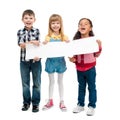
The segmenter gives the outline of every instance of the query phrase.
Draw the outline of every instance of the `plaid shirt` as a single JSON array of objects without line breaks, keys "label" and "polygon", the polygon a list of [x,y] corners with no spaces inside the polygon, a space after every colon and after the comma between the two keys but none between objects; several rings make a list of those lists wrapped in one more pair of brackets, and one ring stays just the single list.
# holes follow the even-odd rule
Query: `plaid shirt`
[{"label": "plaid shirt", "polygon": [[[29,41],[36,40],[40,41],[39,40],[39,38],[40,34],[39,29],[35,28],[33,28],[30,30],[28,31],[25,27],[22,29],[18,30],[17,35],[18,41],[18,45],[22,44],[20,43],[25,43]],[[20,60],[23,61],[27,61],[25,59],[26,53],[26,49],[25,48],[21,48]]]}]

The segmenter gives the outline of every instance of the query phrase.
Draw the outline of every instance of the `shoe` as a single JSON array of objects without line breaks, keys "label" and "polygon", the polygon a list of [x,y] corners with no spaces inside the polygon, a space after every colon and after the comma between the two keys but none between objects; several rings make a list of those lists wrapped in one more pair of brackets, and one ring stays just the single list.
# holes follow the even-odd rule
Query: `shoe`
[{"label": "shoe", "polygon": [[30,105],[28,104],[24,104],[22,108],[22,111],[27,111],[29,109]]},{"label": "shoe", "polygon": [[73,109],[73,113],[78,113],[82,111],[84,111],[84,107],[77,105],[78,106]]},{"label": "shoe", "polygon": [[42,110],[46,110],[51,108],[52,106],[53,108],[53,100],[51,99],[49,99],[46,105],[43,106]]},{"label": "shoe", "polygon": [[88,109],[87,114],[86,112],[87,116],[93,116],[95,112],[93,107],[89,106]]},{"label": "shoe", "polygon": [[39,106],[37,105],[33,105],[32,112],[38,112],[39,110]]},{"label": "shoe", "polygon": [[64,112],[68,110],[67,109],[65,105],[64,106],[64,101],[61,101],[59,105],[59,108],[62,109],[60,110]]}]

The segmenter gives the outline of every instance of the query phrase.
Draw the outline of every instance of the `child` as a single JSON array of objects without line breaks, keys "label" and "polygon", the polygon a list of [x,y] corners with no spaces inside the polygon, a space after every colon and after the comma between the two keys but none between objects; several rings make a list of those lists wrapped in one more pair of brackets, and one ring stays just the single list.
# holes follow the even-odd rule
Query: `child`
[{"label": "child", "polygon": [[[33,59],[27,60],[25,59],[26,55],[26,43],[29,42],[34,45],[39,46],[39,41],[40,43],[39,36],[40,34],[39,29],[33,27],[33,23],[35,22],[35,13],[31,10],[27,9],[29,10],[25,10],[22,15],[22,21],[24,24],[24,28],[19,30],[18,30],[17,34],[18,40],[18,45],[19,45],[21,49],[20,64],[20,69],[22,81],[23,97],[23,104],[22,111],[27,111],[29,109],[31,102],[32,104],[32,112],[37,112],[39,111],[40,95],[41,76],[41,70],[42,72],[41,65],[41,59],[37,57],[36,57]],[[32,91],[32,95],[31,97],[30,86],[30,72],[32,72],[33,84]]]},{"label": "child", "polygon": [[[87,114],[88,116],[92,116],[94,113],[94,109],[96,106],[97,97],[96,88],[96,71],[95,67],[96,63],[96,56],[97,58],[100,54],[102,49],[101,42],[100,40],[95,41],[97,42],[99,47],[99,51],[94,53],[86,54],[76,55],[68,59],[72,62],[75,63],[77,72],[78,84],[78,101],[77,106],[78,107],[74,108],[73,113],[77,113],[83,111],[85,103],[84,104],[85,98],[86,88],[86,84],[88,84],[89,97],[89,101]],[[77,39],[84,38],[92,36],[94,36],[94,34],[92,30],[93,25],[92,24],[91,20],[87,18],[82,18],[79,22],[78,26],[78,30],[75,35],[73,39],[75,40]]]},{"label": "child", "polygon": [[[67,109],[65,105],[64,106],[63,93],[63,75],[67,68],[66,69],[66,65],[65,58],[63,57],[56,57],[52,58],[47,58],[46,63],[45,70],[48,74],[49,80],[49,99],[46,105],[44,105],[43,110],[45,110],[51,108],[53,105],[53,96],[54,82],[55,82],[54,78],[54,74],[55,72],[58,73],[58,84],[59,90],[60,102],[59,107],[62,111],[66,111]],[[68,38],[65,34],[64,36],[63,27],[63,25],[61,16],[57,14],[53,14],[49,19],[49,26],[48,35],[46,37],[44,42],[43,43],[45,44],[49,42],[64,42],[64,41],[68,42]]]}]

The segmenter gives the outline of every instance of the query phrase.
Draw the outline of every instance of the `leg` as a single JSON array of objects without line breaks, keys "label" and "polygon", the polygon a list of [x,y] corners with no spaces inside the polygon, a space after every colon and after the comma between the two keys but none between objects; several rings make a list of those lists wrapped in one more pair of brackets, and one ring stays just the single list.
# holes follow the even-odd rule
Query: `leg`
[{"label": "leg", "polygon": [[31,62],[32,75],[33,81],[32,94],[32,103],[33,105],[37,105],[38,107],[41,98],[40,98],[41,84],[41,74],[42,70],[41,65],[41,61],[37,61],[33,63]]},{"label": "leg", "polygon": [[59,106],[62,111],[67,111],[67,109],[65,105],[64,104],[64,97],[63,99],[64,93],[63,80],[63,73],[58,73],[58,86],[59,90],[60,102]]},{"label": "leg", "polygon": [[54,84],[55,82],[54,77],[54,73],[50,73],[52,74],[48,74],[49,78],[49,99],[52,99],[53,97]]},{"label": "leg", "polygon": [[63,73],[59,74],[58,72],[58,85],[59,91],[60,101],[64,100],[63,99],[63,93],[64,89],[63,84]]},{"label": "leg", "polygon": [[47,103],[43,106],[42,110],[46,110],[51,108],[53,105],[53,96],[54,82],[55,82],[54,79],[54,73],[50,73],[52,74],[48,74],[49,78],[49,99]]},{"label": "leg", "polygon": [[20,65],[20,69],[22,81],[23,97],[23,104],[29,104],[29,106],[31,102],[31,98],[30,87],[30,71],[29,62],[22,62],[21,60]]},{"label": "leg", "polygon": [[87,80],[88,84],[89,96],[89,101],[88,108],[90,106],[94,108],[96,107],[97,96],[96,87],[96,83],[95,85],[96,81],[96,72],[95,67],[91,69],[87,72]]},{"label": "leg", "polygon": [[85,100],[86,86],[86,81],[84,77],[84,72],[77,71],[78,85],[78,105],[83,107],[85,104],[84,102]]}]

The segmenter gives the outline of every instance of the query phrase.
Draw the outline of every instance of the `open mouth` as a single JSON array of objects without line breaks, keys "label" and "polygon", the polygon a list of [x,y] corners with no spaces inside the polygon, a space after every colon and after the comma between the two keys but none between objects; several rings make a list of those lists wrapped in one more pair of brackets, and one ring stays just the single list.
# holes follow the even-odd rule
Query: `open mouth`
[{"label": "open mouth", "polygon": [[85,28],[81,28],[81,30],[85,30]]},{"label": "open mouth", "polygon": [[31,25],[31,23],[26,23],[26,25]]}]

